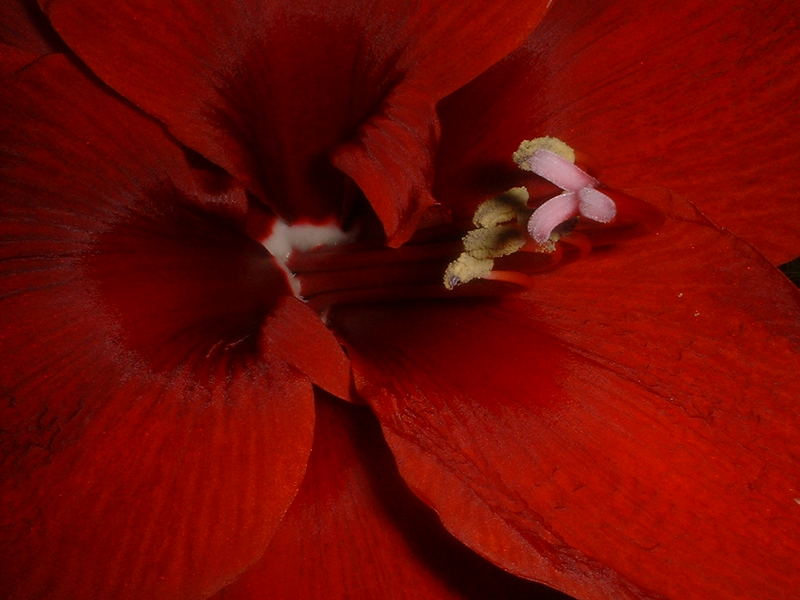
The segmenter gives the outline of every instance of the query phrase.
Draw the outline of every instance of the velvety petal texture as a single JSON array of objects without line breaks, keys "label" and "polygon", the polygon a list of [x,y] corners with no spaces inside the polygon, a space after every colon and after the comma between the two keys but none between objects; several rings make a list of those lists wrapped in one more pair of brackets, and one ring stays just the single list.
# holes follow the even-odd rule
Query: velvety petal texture
[{"label": "velvety petal texture", "polygon": [[357,372],[356,385],[375,409],[402,474],[415,492],[439,513],[446,527],[469,546],[512,572],[544,582],[582,599],[652,598],[778,600],[800,587],[800,530],[795,526],[800,510],[800,460],[796,447],[800,316],[797,290],[743,241],[719,231],[688,205],[653,196],[668,218],[659,234],[629,241],[537,278],[526,296],[493,304],[427,304],[339,310],[332,319],[346,340]]},{"label": "velvety petal texture", "polygon": [[476,185],[495,184],[504,174],[503,167],[521,140],[553,134],[577,149],[580,162],[611,187],[659,186],[692,201],[714,221],[757,247],[776,265],[800,255],[800,203],[797,192],[797,170],[800,163],[800,71],[791,67],[800,61],[800,15],[794,0],[771,0],[759,3],[709,3],[702,0],[681,0],[669,3],[634,0],[558,0],[520,52],[442,103],[443,144],[439,166],[439,197],[453,203],[475,194]]},{"label": "velvety petal texture", "polygon": [[25,51],[34,55],[42,55],[61,50],[63,46],[42,12],[36,0],[3,0],[0,4],[0,42],[21,51]]},{"label": "velvety petal texture", "polygon": [[237,217],[245,197],[241,190],[220,188],[211,194],[197,162],[174,145],[158,126],[106,92],[60,56],[52,54],[23,70],[0,89],[0,140],[2,215],[0,222],[0,319],[4,359],[0,366],[2,441],[0,556],[0,596],[17,599],[38,598],[202,598],[214,593],[257,559],[294,496],[306,465],[313,432],[313,402],[310,382],[262,332],[263,322],[288,286],[264,248],[240,233]]},{"label": "velvety petal texture", "polygon": [[288,295],[279,299],[262,326],[260,347],[261,351],[273,352],[282,359],[297,368],[319,387],[342,399],[350,399],[350,366],[347,358],[338,342],[329,329],[323,325],[318,315],[305,304],[294,297]]},{"label": "velvety petal texture", "polygon": [[501,598],[505,600],[568,600],[565,595],[507,574],[475,555],[450,536],[427,507],[414,497],[401,480],[375,420],[366,409],[349,407],[321,397],[318,402],[315,439],[308,470],[300,492],[260,562],[214,598],[223,600],[321,600],[345,598],[349,600],[441,600]]},{"label": "velvety petal texture", "polygon": [[44,55],[61,50],[63,45],[43,14],[35,0],[3,0],[0,4],[0,77],[5,77],[23,68]]},{"label": "velvety petal texture", "polygon": [[54,25],[73,50],[108,84],[163,121],[177,138],[238,177],[288,221],[336,219],[347,222],[354,206],[363,203],[349,179],[331,165],[330,160],[360,186],[394,244],[409,238],[422,211],[435,202],[430,194],[431,156],[438,134],[435,104],[519,46],[541,18],[548,2],[441,3],[436,1],[368,0],[326,2],[324,9],[310,0],[263,2],[259,0],[196,2],[192,0],[105,1],[93,0],[43,0],[42,4]]}]

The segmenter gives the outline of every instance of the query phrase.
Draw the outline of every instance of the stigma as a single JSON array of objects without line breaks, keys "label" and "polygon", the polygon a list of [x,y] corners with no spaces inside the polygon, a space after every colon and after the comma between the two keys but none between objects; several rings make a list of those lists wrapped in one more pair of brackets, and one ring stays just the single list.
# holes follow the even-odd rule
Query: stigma
[{"label": "stigma", "polygon": [[463,252],[447,266],[443,280],[444,286],[449,290],[475,279],[500,280],[525,285],[529,284],[529,278],[520,272],[495,270],[495,260],[521,251],[552,255],[557,260],[560,256],[558,243],[562,241],[576,245],[585,253],[591,245],[590,241],[575,230],[581,220],[604,224],[612,223],[617,215],[617,206],[611,196],[598,189],[599,181],[576,165],[574,149],[553,136],[523,141],[511,157],[520,169],[531,172],[561,189],[561,193],[542,202],[535,208],[529,208],[529,193],[525,187],[512,188],[498,197],[487,200],[478,206],[472,221],[476,227],[463,237]]}]

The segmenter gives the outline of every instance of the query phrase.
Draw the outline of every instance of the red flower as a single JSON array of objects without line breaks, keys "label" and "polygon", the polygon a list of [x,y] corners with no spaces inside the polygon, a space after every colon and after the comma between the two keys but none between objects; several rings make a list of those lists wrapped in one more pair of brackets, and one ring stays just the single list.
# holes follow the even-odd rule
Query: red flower
[{"label": "red flower", "polygon": [[[2,6],[1,234],[3,512],[0,530],[0,586],[10,598],[527,598],[547,591],[492,566],[584,598],[787,598],[800,589],[800,473],[797,450],[798,292],[773,266],[798,254],[797,157],[797,15],[790,1],[727,7],[686,0],[668,6],[631,0],[555,2],[537,28],[546,3],[336,2],[237,2],[50,0],[41,8],[10,1]],[[585,229],[596,250],[581,257],[574,251],[522,291],[502,283],[471,282],[450,293],[436,283],[458,251],[447,242],[480,200],[536,178],[507,166],[520,139],[556,135],[580,151],[578,159],[620,204],[617,222]],[[257,241],[277,217],[287,222],[335,218],[357,241],[292,257],[308,304],[296,299],[276,262]],[[625,197],[641,198],[657,208],[665,221],[658,231],[627,239],[618,225],[637,218]],[[508,267],[530,272],[532,264],[509,259]]]}]

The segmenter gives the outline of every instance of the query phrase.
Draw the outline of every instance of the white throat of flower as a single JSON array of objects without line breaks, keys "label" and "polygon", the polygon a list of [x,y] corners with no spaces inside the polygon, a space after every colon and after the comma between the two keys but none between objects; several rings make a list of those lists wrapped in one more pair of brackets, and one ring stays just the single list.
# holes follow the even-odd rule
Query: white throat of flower
[{"label": "white throat of flower", "polygon": [[287,265],[289,258],[294,251],[304,252],[322,246],[332,246],[351,242],[355,232],[345,232],[334,223],[322,224],[297,224],[291,225],[277,219],[270,234],[261,243],[274,258],[279,267],[284,271],[288,282],[295,296],[302,299],[300,292],[300,283]]}]

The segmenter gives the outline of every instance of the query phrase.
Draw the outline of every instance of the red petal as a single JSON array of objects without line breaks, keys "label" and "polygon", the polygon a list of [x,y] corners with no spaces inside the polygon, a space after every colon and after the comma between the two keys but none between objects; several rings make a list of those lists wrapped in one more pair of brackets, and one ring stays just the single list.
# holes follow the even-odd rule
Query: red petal
[{"label": "red petal", "polygon": [[713,220],[758,247],[775,265],[800,255],[800,206],[796,191],[800,182],[800,105],[797,101],[800,72],[790,66],[800,62],[800,31],[796,1],[778,0],[740,5],[692,0],[664,3],[635,0],[558,0],[522,51],[448,100],[442,107],[443,136],[441,194],[462,199],[486,165],[505,164],[521,139],[545,135],[558,136],[585,155],[583,160],[605,184],[613,187],[658,186],[689,198]]},{"label": "red petal", "polygon": [[0,4],[0,76],[6,77],[27,66],[43,55],[62,50],[63,45],[41,11],[35,0],[3,0]]},{"label": "red petal", "polygon": [[261,553],[297,490],[311,445],[313,422],[312,386],[297,371],[277,359],[261,356],[257,342],[265,314],[287,286],[262,247],[241,234],[233,222],[208,211],[212,208],[229,215],[239,200],[233,190],[211,198],[198,189],[183,153],[151,122],[93,85],[61,56],[41,58],[0,90],[0,154],[3,158],[0,271],[3,359],[0,365],[3,503],[0,532],[0,595],[16,598],[197,598],[212,594],[252,563]]},{"label": "red petal", "polygon": [[433,1],[410,3],[391,0],[325,3],[308,0],[202,3],[172,0],[106,2],[98,0],[55,0],[43,3],[56,28],[83,60],[110,85],[165,122],[176,137],[246,182],[287,220],[347,217],[353,198],[346,199],[351,184],[328,163],[327,157],[359,184],[396,244],[409,236],[421,211],[430,206],[431,155],[438,131],[434,104],[517,47],[543,15],[546,0],[522,3],[509,0],[477,4],[441,3]]},{"label": "red petal", "polygon": [[4,78],[13,74],[35,61],[40,56],[21,49],[1,43],[0,44],[0,77]]},{"label": "red petal", "polygon": [[800,470],[796,448],[800,314],[797,290],[744,243],[713,229],[692,209],[664,206],[671,218],[660,235],[626,243],[624,250],[607,251],[541,276],[527,298],[500,304],[425,305],[340,311],[331,318],[347,341],[357,375],[356,384],[375,409],[403,476],[417,494],[436,509],[448,530],[480,553],[513,572],[542,581],[581,598],[779,599],[800,587],[800,530],[795,526],[800,502]]},{"label": "red petal", "polygon": [[338,342],[329,329],[324,326],[318,315],[311,310],[307,305],[293,297],[288,296],[281,299],[264,324],[261,340],[262,352],[272,353],[294,366],[308,377],[316,385],[342,399],[350,399],[350,366],[347,358]]},{"label": "red petal", "polygon": [[318,403],[314,448],[306,477],[299,493],[262,560],[233,584],[216,596],[217,600],[242,600],[270,598],[313,600],[344,598],[351,600],[395,599],[442,600],[464,598],[541,599],[568,599],[559,593],[509,575],[479,558],[448,535],[436,518],[404,485],[374,419],[368,413],[322,399]]},{"label": "red petal", "polygon": [[36,0],[3,0],[0,4],[0,44],[5,44],[21,51],[27,52],[35,56],[39,56],[61,50],[63,46],[37,4]]}]

